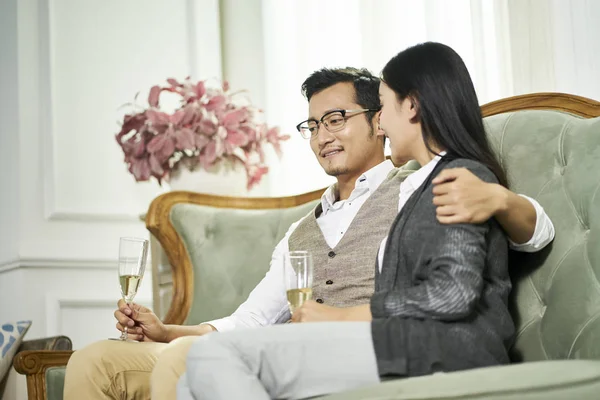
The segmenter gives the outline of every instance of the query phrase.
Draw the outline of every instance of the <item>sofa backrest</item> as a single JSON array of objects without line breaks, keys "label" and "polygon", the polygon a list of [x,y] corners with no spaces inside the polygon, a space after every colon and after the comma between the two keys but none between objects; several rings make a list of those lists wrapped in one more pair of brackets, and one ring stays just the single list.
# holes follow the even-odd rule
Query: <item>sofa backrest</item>
[{"label": "sofa backrest", "polygon": [[170,217],[173,225],[184,243],[193,266],[193,297],[190,311],[185,322],[189,324],[196,324],[230,315],[247,297],[268,271],[273,250],[277,244],[284,236],[291,224],[309,213],[318,202],[314,200],[300,206],[277,209],[231,209],[189,204],[177,204],[172,208]]},{"label": "sofa backrest", "polygon": [[511,190],[525,194],[538,200],[552,220],[556,230],[555,241],[543,251],[531,254],[514,254],[511,263],[511,275],[513,279],[513,291],[511,297],[511,311],[516,323],[517,334],[511,349],[511,355],[514,361],[579,358],[600,359],[600,118],[584,118],[563,112],[546,110],[526,110],[495,115],[485,118],[486,128],[508,174]]},{"label": "sofa backrest", "polygon": [[[540,252],[530,254],[512,253],[511,270],[513,289],[511,296],[511,312],[515,321],[517,333],[511,346],[511,356],[514,361],[530,361],[550,359],[587,358],[600,359],[600,117],[600,103],[580,97],[558,94],[532,94],[502,100],[482,106],[487,131],[503,166],[507,171],[512,190],[532,197],[539,201],[554,223],[556,236],[552,244]],[[209,206],[215,201],[213,197],[181,192],[170,192],[155,199],[148,213],[147,226],[166,250],[173,269],[174,299],[165,319],[166,323],[196,323],[228,315],[243,301],[268,270],[271,252],[292,222],[302,217],[315,205],[320,193],[307,194],[293,200],[294,207],[289,208],[289,198],[282,201],[287,205],[280,209],[251,210],[244,206],[233,209],[221,209]],[[208,250],[216,244],[231,249],[216,254]],[[243,206],[247,200],[237,199]]]}]

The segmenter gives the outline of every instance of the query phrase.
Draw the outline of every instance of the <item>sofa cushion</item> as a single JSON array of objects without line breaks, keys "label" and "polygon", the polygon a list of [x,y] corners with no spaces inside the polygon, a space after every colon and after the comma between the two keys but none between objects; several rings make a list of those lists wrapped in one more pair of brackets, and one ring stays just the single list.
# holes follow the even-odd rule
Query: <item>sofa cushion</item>
[{"label": "sofa cushion", "polygon": [[442,373],[422,377],[389,381],[378,385],[324,397],[323,400],[357,400],[361,399],[378,400],[430,400],[459,399],[482,400],[562,400],[567,399],[588,400],[597,399],[600,392],[600,362],[585,360],[562,360],[556,361],[533,362],[507,366],[490,367],[444,374]]},{"label": "sofa cushion", "polygon": [[600,140],[600,118],[586,119],[562,112],[537,110],[500,114],[485,119],[487,130],[507,172],[512,190],[533,197],[539,201],[555,225],[556,235],[554,242],[543,251],[532,254],[516,254],[510,268],[514,284],[511,302],[511,310],[516,323],[517,333],[511,354],[514,360],[531,361],[535,360],[581,358],[600,358],[600,282]]},{"label": "sofa cushion", "polygon": [[26,333],[31,325],[32,321],[17,321],[19,322],[6,323],[0,326],[0,382],[10,369],[14,355],[15,355]]},{"label": "sofa cushion", "polygon": [[170,216],[174,227],[183,240],[194,267],[194,293],[192,306],[185,324],[196,324],[230,315],[240,305],[268,271],[272,252],[276,245],[283,237],[291,224],[304,216],[315,207],[316,201],[292,208],[257,210],[227,209],[187,204],[174,205]]},{"label": "sofa cushion", "polygon": [[47,400],[63,400],[64,382],[66,367],[62,366],[60,367],[51,367],[47,369],[45,373],[46,381],[46,386]]}]

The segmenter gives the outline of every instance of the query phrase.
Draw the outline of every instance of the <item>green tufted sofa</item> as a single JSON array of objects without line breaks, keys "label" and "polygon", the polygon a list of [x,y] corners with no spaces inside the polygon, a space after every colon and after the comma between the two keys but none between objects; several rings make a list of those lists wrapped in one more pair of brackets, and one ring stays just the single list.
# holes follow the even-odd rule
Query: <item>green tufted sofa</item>
[{"label": "green tufted sofa", "polygon": [[[537,254],[517,254],[511,261],[511,273],[514,283],[511,306],[518,332],[511,346],[512,365],[385,382],[375,386],[324,397],[330,399],[600,399],[600,117],[600,103],[585,98],[554,93],[542,93],[504,99],[481,107],[489,135],[508,173],[512,189],[538,199],[552,219],[556,229],[556,238],[550,246]],[[164,320],[169,323],[196,323],[230,314],[244,299],[265,273],[272,249],[291,223],[310,210],[321,195],[321,190],[295,197],[266,199],[233,199],[175,191],[158,197],[151,205],[146,220],[147,227],[162,245],[172,266],[173,298]],[[48,375],[47,379],[28,377],[46,385],[51,381],[49,400],[61,399],[62,379],[60,366],[49,369],[38,368],[38,375]],[[16,365],[25,365],[28,357],[39,356],[34,353],[17,356]],[[29,385],[30,399],[46,399],[38,390],[33,396]]]}]

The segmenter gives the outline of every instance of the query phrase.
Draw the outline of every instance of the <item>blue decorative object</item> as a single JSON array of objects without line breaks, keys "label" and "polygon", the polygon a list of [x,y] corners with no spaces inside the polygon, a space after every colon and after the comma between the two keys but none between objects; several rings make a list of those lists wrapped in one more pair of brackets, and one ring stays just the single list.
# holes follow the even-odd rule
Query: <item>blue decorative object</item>
[{"label": "blue decorative object", "polygon": [[2,358],[4,358],[8,352],[9,351],[12,349],[13,345],[16,341],[16,338],[13,336],[9,336],[7,345],[2,348]]},{"label": "blue decorative object", "polygon": [[32,321],[18,321],[20,322],[6,323],[0,326],[0,382],[8,372],[12,364],[12,360],[18,349],[27,331],[31,325]]}]

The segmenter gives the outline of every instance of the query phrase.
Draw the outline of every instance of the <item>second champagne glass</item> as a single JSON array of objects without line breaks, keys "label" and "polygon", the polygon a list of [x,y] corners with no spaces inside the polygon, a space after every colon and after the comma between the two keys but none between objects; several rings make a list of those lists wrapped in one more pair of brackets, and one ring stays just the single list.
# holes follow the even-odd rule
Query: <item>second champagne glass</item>
[{"label": "second champagne glass", "polygon": [[311,254],[307,251],[292,251],[284,253],[283,257],[284,277],[288,303],[292,315],[296,309],[300,307],[308,300],[312,299],[313,262]]},{"label": "second champagne glass", "polygon": [[[148,248],[148,240],[137,238],[131,238],[125,237],[120,239],[118,268],[119,276],[119,281],[123,300],[128,304],[132,302],[140,286],[143,276],[147,260]],[[128,331],[126,325],[119,340],[127,341]]]}]

